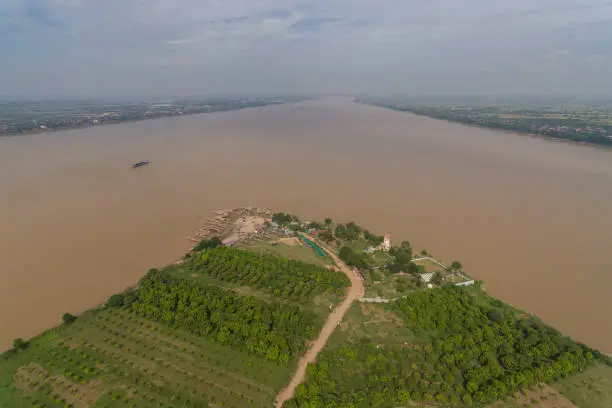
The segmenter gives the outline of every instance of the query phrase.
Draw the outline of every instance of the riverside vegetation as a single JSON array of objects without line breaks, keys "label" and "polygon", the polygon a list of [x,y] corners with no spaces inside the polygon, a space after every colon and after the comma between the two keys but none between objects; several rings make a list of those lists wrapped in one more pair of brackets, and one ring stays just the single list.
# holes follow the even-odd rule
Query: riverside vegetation
[{"label": "riverside vegetation", "polygon": [[[389,407],[406,406],[414,402],[438,406],[485,406],[496,401],[510,398],[518,392],[532,388],[540,384],[551,383],[564,379],[595,365],[610,365],[610,361],[599,353],[560,334],[535,318],[523,316],[507,306],[471,289],[449,286],[433,290],[417,292],[387,306],[369,305],[371,309],[382,309],[397,320],[406,334],[384,338],[359,337],[349,340],[336,338],[334,346],[324,351],[317,364],[310,367],[307,383],[298,388],[295,398],[289,402],[288,407],[320,406],[329,407]],[[346,334],[341,330],[336,336],[341,337]],[[612,370],[608,369],[606,374],[611,376]]]},{"label": "riverside vegetation", "polygon": [[[64,314],[63,324],[27,341],[16,338],[13,349],[0,356],[0,407],[272,407],[275,395],[287,384],[299,359],[320,330],[332,306],[342,301],[349,279],[335,269],[224,246],[217,237],[200,242],[176,264],[149,271],[136,286],[109,298],[105,305],[76,316]],[[581,407],[605,408],[612,400],[612,388],[603,380],[612,377],[611,361],[602,354],[564,336],[533,317],[488,296],[480,287],[458,287],[440,282],[434,290],[417,285],[399,300],[385,304],[354,304],[315,364],[309,366],[306,380],[284,406],[291,408],[438,406],[484,407],[499,401],[512,401],[514,396],[549,383]],[[316,227],[322,242],[340,253],[345,262],[361,266],[366,277],[373,273],[394,275],[400,270],[418,274],[419,268],[412,263],[412,249],[406,241],[381,258],[360,252],[359,248],[380,243],[382,238],[352,223],[336,224],[331,219],[305,226],[295,217],[278,213],[272,219],[281,226],[304,232]],[[519,406],[536,406],[534,401]]]},{"label": "riverside vegetation", "polygon": [[[317,266],[220,246],[215,241],[202,243],[179,264],[149,271],[136,287],[111,297],[104,307],[86,312],[77,318],[65,317],[67,322],[29,341],[16,340],[15,348],[3,354],[0,360],[0,407],[149,407],[202,406],[221,407],[258,407],[269,406],[290,375],[296,360],[321,327],[327,308],[312,306],[321,296],[331,303],[340,298],[349,280],[342,274]],[[248,296],[237,283],[249,285]]]}]

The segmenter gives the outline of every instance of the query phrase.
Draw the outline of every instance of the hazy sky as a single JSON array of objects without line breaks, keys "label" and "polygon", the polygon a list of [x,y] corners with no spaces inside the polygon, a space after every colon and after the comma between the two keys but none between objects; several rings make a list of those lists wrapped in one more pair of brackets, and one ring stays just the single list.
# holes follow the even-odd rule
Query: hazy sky
[{"label": "hazy sky", "polygon": [[0,94],[59,95],[91,96],[228,93],[294,93],[307,92],[348,93],[557,93],[612,94],[612,1],[572,0],[0,0]]}]

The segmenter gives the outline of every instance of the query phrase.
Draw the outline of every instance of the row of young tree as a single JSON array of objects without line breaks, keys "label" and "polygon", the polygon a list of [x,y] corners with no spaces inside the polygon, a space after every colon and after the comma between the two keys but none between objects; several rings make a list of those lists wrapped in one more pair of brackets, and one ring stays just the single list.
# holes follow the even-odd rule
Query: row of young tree
[{"label": "row of young tree", "polygon": [[232,291],[214,286],[204,285],[194,280],[179,278],[167,272],[153,269],[139,283],[138,288],[125,294],[114,296],[109,302],[109,306],[124,307],[145,318],[188,331],[196,335],[208,338],[216,342],[247,350],[256,355],[285,364],[302,352],[305,348],[307,341],[315,336],[321,323],[320,318],[314,313],[295,306],[273,302],[269,303],[254,297],[241,296]]},{"label": "row of young tree", "polygon": [[195,272],[208,275],[220,280],[247,285],[256,288],[261,288],[282,299],[299,300],[306,300],[318,294],[325,292],[341,295],[350,282],[344,274],[311,264],[277,257],[270,254],[263,254],[222,246],[204,249],[195,255],[191,261]]},{"label": "row of young tree", "polygon": [[571,340],[532,318],[516,318],[510,309],[502,304],[482,306],[462,288],[449,287],[431,291],[417,292],[389,307],[424,341],[416,344],[376,345],[366,339],[323,352],[317,364],[309,367],[307,383],[298,388],[295,397],[286,406],[290,408],[306,407],[392,407],[418,402],[432,403],[443,406],[485,406],[497,400],[510,397],[520,390],[566,377],[583,369],[594,360],[607,360],[601,354]]}]

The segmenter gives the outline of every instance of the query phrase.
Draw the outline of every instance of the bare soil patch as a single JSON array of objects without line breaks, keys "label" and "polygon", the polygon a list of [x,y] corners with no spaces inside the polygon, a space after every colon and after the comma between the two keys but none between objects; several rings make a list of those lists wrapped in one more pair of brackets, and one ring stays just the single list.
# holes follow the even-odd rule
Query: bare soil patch
[{"label": "bare soil patch", "polygon": [[277,239],[279,243],[291,246],[294,246],[301,245],[301,243],[299,239],[295,237],[284,237],[284,238]]}]

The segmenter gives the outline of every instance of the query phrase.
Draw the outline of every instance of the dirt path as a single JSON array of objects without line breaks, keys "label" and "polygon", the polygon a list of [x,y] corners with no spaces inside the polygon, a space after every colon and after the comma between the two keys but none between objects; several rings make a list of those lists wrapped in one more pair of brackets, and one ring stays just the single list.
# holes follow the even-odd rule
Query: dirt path
[{"label": "dirt path", "polygon": [[296,371],[288,386],[279,393],[276,400],[276,408],[281,408],[284,402],[292,398],[298,385],[304,381],[307,365],[314,362],[319,352],[323,349],[334,330],[339,324],[350,307],[355,300],[362,296],[364,290],[362,281],[355,275],[352,269],[345,264],[330,250],[317,242],[317,243],[333,260],[338,268],[347,275],[351,282],[351,286],[345,300],[333,310],[329,316],[318,337],[304,356],[300,360]]}]

